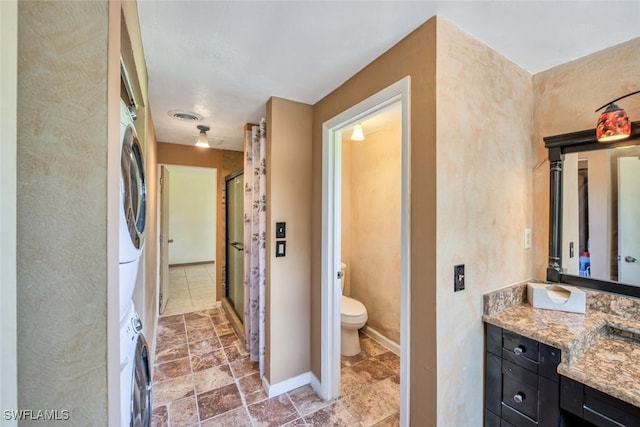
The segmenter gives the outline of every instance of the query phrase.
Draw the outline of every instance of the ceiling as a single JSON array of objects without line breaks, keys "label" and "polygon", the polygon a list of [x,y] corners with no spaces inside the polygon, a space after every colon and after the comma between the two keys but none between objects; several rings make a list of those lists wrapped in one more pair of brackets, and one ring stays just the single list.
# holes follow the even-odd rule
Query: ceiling
[{"label": "ceiling", "polygon": [[[179,1],[137,0],[142,37],[149,78],[149,101],[158,141],[192,145],[198,135],[197,124],[210,126],[209,137],[213,148],[242,151],[242,126],[248,122],[257,123],[265,114],[265,105],[271,95],[309,104],[314,104],[435,14],[445,18],[533,74],[640,36],[640,1],[409,1]],[[170,109],[197,113],[204,118],[198,122],[178,120],[168,115]]]}]

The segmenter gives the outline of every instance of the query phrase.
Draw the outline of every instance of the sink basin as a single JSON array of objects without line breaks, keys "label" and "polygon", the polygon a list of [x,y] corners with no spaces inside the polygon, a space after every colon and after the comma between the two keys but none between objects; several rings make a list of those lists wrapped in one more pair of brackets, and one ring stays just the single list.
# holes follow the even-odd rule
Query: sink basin
[{"label": "sink basin", "polygon": [[640,346],[640,330],[632,327],[619,325],[607,324],[603,329],[604,335],[614,339],[622,340],[630,344]]}]

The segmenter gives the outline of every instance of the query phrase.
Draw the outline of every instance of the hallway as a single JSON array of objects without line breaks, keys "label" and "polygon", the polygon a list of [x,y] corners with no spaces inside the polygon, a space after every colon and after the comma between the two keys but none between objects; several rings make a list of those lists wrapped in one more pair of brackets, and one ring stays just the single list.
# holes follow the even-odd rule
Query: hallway
[{"label": "hallway", "polygon": [[169,298],[164,312],[161,316],[167,316],[191,312],[193,311],[214,308],[216,299],[215,276],[215,263],[207,263],[203,264],[171,267],[169,269]]},{"label": "hallway", "polygon": [[152,426],[235,426],[394,426],[399,425],[399,358],[369,337],[361,335],[362,352],[358,356],[342,358],[342,378],[341,397],[328,402],[322,401],[308,385],[269,399],[263,389],[256,363],[252,363],[221,309],[217,307],[162,317],[158,320],[158,335],[153,380]]}]

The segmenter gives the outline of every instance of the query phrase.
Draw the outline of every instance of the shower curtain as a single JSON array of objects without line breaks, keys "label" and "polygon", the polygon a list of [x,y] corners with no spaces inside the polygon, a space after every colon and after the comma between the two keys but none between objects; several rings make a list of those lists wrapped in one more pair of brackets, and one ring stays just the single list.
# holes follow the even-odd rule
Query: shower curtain
[{"label": "shower curtain", "polygon": [[264,376],[265,336],[265,286],[266,250],[265,246],[266,222],[266,124],[263,118],[258,126],[253,126],[251,131],[246,133],[244,172],[245,170],[244,221],[244,265],[245,269],[244,312],[244,321],[247,350],[250,354],[251,361],[259,363],[260,376]]}]

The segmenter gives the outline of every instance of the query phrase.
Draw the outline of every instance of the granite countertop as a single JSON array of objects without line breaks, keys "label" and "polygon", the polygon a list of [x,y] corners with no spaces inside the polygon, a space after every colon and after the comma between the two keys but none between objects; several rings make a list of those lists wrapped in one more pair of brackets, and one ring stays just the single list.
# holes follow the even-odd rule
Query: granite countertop
[{"label": "granite countertop", "polygon": [[640,299],[584,289],[587,294],[587,309],[585,314],[533,308],[526,300],[526,282],[484,295],[484,321],[557,348],[562,351],[562,358],[557,373],[629,403],[640,407],[640,319]]}]

